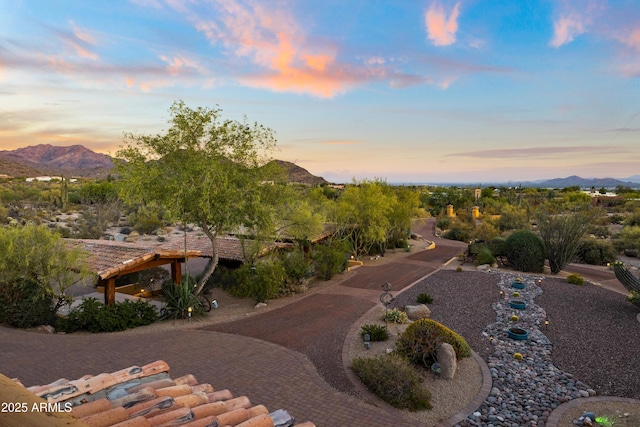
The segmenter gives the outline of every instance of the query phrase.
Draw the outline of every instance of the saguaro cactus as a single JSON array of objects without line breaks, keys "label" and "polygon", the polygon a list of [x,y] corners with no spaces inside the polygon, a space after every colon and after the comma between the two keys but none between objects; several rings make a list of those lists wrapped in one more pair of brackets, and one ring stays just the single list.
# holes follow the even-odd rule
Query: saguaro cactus
[{"label": "saguaro cactus", "polygon": [[627,290],[636,292],[640,294],[640,279],[636,277],[621,263],[614,263],[613,268],[616,277],[623,285]]}]

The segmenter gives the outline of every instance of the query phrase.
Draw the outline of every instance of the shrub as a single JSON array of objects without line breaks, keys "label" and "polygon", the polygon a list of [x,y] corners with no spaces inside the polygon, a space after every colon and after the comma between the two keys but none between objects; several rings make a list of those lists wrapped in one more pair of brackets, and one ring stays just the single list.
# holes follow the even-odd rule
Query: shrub
[{"label": "shrub", "polygon": [[436,227],[442,230],[446,230],[450,228],[452,223],[451,219],[448,217],[442,217],[437,219],[436,223]]},{"label": "shrub", "polygon": [[304,284],[307,279],[312,275],[311,266],[305,255],[302,251],[294,251],[286,254],[283,259],[283,266],[285,271],[287,284],[291,284],[294,292],[296,287]]},{"label": "shrub", "polygon": [[163,299],[165,303],[160,312],[160,320],[173,319],[184,319],[189,317],[189,310],[190,306],[192,317],[200,317],[204,315],[203,308],[198,300],[197,296],[193,292],[195,281],[191,276],[185,275],[182,280],[182,284],[178,285],[170,280],[165,281],[162,286]]},{"label": "shrub", "polygon": [[463,226],[462,224],[457,224],[452,226],[448,231],[443,234],[443,238],[451,240],[464,241],[468,241],[471,235],[471,231],[470,227]]},{"label": "shrub", "polygon": [[333,276],[347,270],[348,262],[344,250],[337,245],[327,244],[321,244],[315,246],[312,254],[312,258],[314,262],[314,270],[318,276],[326,280],[330,280]]},{"label": "shrub", "polygon": [[506,239],[502,237],[497,237],[493,239],[492,239],[489,245],[491,252],[494,257],[502,256],[506,256],[505,245]]},{"label": "shrub", "polygon": [[463,271],[462,267],[457,267],[455,271],[457,272],[461,272]]},{"label": "shrub", "polygon": [[366,324],[361,327],[360,335],[364,341],[364,339],[366,334],[368,334],[370,338],[370,341],[384,341],[388,339],[389,335],[386,327],[381,325],[375,324]]},{"label": "shrub", "polygon": [[398,356],[390,355],[382,355],[375,358],[354,358],[351,368],[367,388],[369,390],[384,401],[397,408],[412,411],[426,410],[432,408],[430,401],[431,395],[422,385],[424,380],[416,370],[404,359]]},{"label": "shrub", "polygon": [[519,317],[518,316],[514,314],[514,316],[513,314],[510,318],[510,320],[514,322],[518,322],[519,321]]},{"label": "shrub", "polygon": [[457,358],[467,357],[471,355],[471,350],[464,338],[455,332],[441,324],[431,319],[423,318],[409,325],[396,344],[397,352],[417,364],[422,364],[427,367],[431,366],[436,360],[436,352],[439,344],[444,343],[449,343],[454,349]]},{"label": "shrub", "polygon": [[157,311],[156,307],[143,300],[117,302],[112,305],[106,305],[93,298],[88,298],[83,300],[81,304],[70,312],[67,318],[60,318],[56,328],[68,333],[74,332],[78,330],[86,330],[93,333],[104,332],[114,332],[146,325],[153,323],[157,318]]},{"label": "shrub", "polygon": [[228,289],[232,295],[243,298],[247,297],[253,298],[256,303],[263,302],[278,296],[285,281],[286,275],[285,270],[281,262],[275,258],[270,260],[260,262],[253,265],[245,264],[235,272],[237,283],[238,284]]},{"label": "shrub", "polygon": [[567,282],[571,284],[578,285],[583,285],[584,283],[584,277],[578,274],[570,274],[567,278]]},{"label": "shrub", "polygon": [[505,253],[510,266],[515,270],[527,272],[543,272],[545,259],[546,258],[544,245],[541,239],[531,231],[525,230],[521,230],[510,235],[505,242]]},{"label": "shrub", "polygon": [[490,249],[487,245],[484,244],[479,246],[476,257],[475,262],[476,265],[492,264],[496,262],[496,260],[492,253]]},{"label": "shrub", "polygon": [[39,283],[33,280],[27,279],[20,279],[10,284],[1,284],[0,289],[0,322],[5,322],[14,327],[23,328],[27,328],[35,326],[52,324],[55,318],[55,308],[51,297]]},{"label": "shrub", "polygon": [[386,311],[382,318],[383,321],[394,323],[403,324],[408,322],[408,317],[406,313],[396,308]]},{"label": "shrub", "polygon": [[427,293],[420,293],[417,298],[417,302],[420,304],[430,304],[433,302],[433,298]]},{"label": "shrub", "polygon": [[614,247],[609,241],[600,239],[587,238],[582,240],[576,254],[578,261],[586,264],[597,265],[603,265],[614,262],[617,257],[617,253]]},{"label": "shrub", "polygon": [[626,298],[628,301],[637,306],[640,307],[640,293],[637,292],[632,290]]}]

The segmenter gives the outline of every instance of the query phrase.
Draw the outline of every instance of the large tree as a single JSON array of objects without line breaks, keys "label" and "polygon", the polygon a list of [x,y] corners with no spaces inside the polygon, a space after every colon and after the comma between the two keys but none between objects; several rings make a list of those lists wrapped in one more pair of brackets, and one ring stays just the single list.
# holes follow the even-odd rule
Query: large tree
[{"label": "large tree", "polygon": [[274,162],[269,166],[270,154],[276,144],[274,131],[257,123],[250,124],[245,117],[242,121],[222,119],[220,109],[201,108],[191,109],[181,101],[177,101],[170,107],[169,129],[155,135],[143,135],[125,134],[125,147],[118,151],[117,156],[126,161],[120,163],[119,170],[123,177],[122,196],[127,201],[135,203],[158,202],[174,217],[184,222],[197,224],[211,241],[212,247],[211,260],[199,282],[198,293],[218,265],[217,237],[223,233],[243,228],[249,230],[273,228],[269,207],[276,192],[272,185],[266,183],[276,171]]},{"label": "large tree", "polygon": [[546,250],[550,268],[552,274],[558,274],[567,264],[572,261],[578,250],[581,240],[587,232],[590,226],[599,214],[597,210],[586,204],[579,203],[570,205],[553,203],[547,203],[538,210],[536,217],[539,232]]}]

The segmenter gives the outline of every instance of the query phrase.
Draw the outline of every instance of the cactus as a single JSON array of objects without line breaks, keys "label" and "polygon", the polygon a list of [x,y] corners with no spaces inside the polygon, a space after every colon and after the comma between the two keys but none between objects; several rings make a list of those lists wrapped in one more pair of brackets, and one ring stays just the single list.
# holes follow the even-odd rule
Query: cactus
[{"label": "cactus", "polygon": [[616,277],[623,286],[629,291],[634,291],[640,294],[640,280],[636,277],[627,269],[626,269],[622,263],[614,263],[613,268]]}]

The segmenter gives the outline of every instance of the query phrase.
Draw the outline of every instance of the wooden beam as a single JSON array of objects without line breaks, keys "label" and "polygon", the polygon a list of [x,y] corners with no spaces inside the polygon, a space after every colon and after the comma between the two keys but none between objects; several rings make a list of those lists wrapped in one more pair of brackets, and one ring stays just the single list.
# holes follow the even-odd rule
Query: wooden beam
[{"label": "wooden beam", "polygon": [[159,258],[161,259],[151,261],[131,267],[132,268],[125,269],[118,273],[117,278],[121,277],[124,275],[141,271],[156,267],[157,267],[173,263],[174,262],[184,262],[184,258],[177,259],[165,258]]}]

